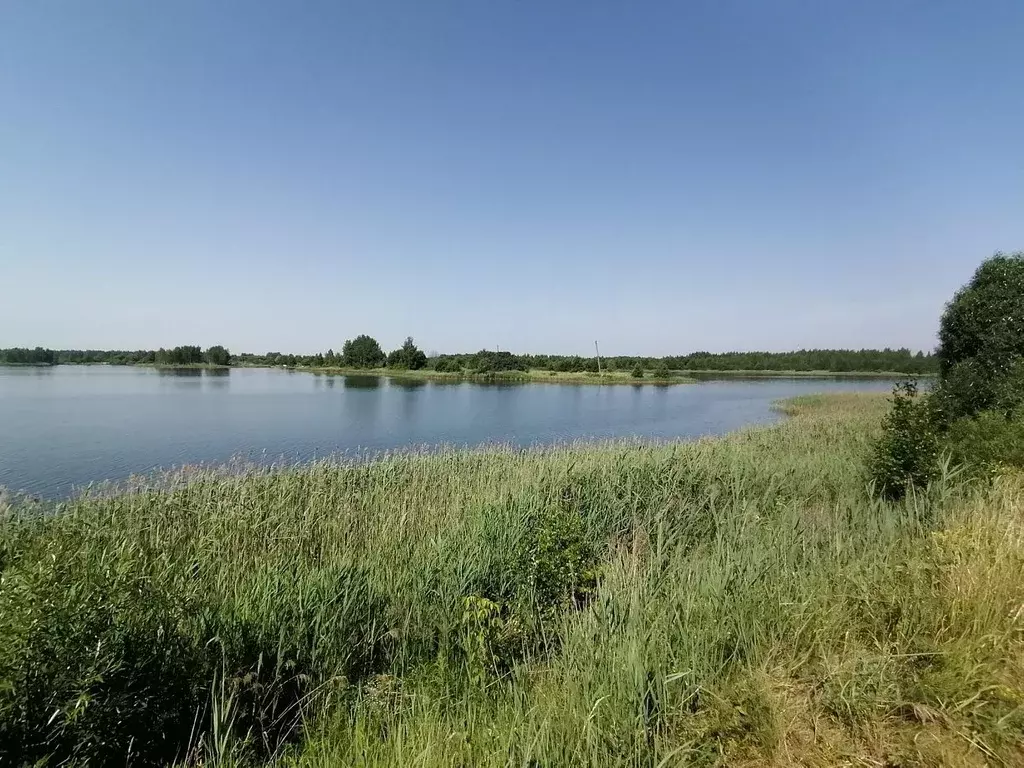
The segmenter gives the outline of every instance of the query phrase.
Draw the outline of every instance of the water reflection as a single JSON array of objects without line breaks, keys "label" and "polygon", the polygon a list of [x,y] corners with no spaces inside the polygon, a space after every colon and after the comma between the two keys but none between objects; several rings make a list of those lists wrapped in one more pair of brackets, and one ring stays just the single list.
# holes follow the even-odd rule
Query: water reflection
[{"label": "water reflection", "polygon": [[409,387],[402,387],[403,391],[403,395],[401,399],[401,415],[403,423],[412,425],[416,420],[416,416],[423,399],[417,391],[423,386],[424,382],[418,382],[419,386]]},{"label": "water reflection", "polygon": [[422,379],[389,378],[389,386],[405,390],[417,390],[426,386],[428,382]]},{"label": "water reflection", "polygon": [[199,368],[191,368],[161,367],[155,368],[159,377],[200,378],[203,376],[204,370]]},{"label": "water reflection", "polygon": [[431,386],[439,388],[446,387],[457,387],[470,384],[466,379],[458,378],[438,378],[436,379],[431,379],[430,382]]},{"label": "water reflection", "polygon": [[230,385],[230,369],[209,369],[204,371],[204,375],[202,378],[204,388],[219,390],[227,389]]},{"label": "water reflection", "polygon": [[346,389],[367,390],[373,390],[380,389],[382,380],[381,377],[375,376],[351,375],[346,375],[342,377]]}]

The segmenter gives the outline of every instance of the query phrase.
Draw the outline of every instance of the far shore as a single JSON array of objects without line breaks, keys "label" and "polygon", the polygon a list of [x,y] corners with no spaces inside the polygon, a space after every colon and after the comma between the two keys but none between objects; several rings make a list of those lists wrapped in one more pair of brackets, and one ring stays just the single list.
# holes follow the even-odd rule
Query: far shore
[{"label": "far shore", "polygon": [[652,372],[646,370],[643,378],[636,378],[626,371],[606,371],[601,373],[581,372],[560,372],[537,369],[525,371],[505,371],[481,373],[471,371],[455,372],[440,372],[427,368],[414,370],[391,368],[364,369],[340,367],[307,367],[297,366],[289,369],[317,374],[365,376],[428,380],[522,382],[572,384],[653,385],[666,386],[680,384],[694,384],[696,380],[684,375],[673,375],[667,378],[653,376]]},{"label": "far shore", "polygon": [[911,373],[892,371],[834,371],[822,370],[808,371],[786,370],[699,370],[687,369],[684,374],[706,377],[726,377],[730,376],[743,377],[784,377],[833,378],[837,377],[848,378],[935,378],[937,373]]},{"label": "far shore", "polygon": [[[643,378],[632,377],[631,371],[619,370],[596,372],[563,372],[540,369],[501,371],[483,373],[465,370],[460,372],[437,371],[431,368],[418,369],[330,367],[251,365],[247,364],[221,365],[206,363],[181,364],[96,362],[92,363],[58,363],[62,365],[102,365],[153,368],[160,370],[228,370],[232,368],[259,368],[297,371],[327,375],[369,376],[421,380],[448,381],[483,381],[602,385],[654,385],[665,386],[697,383],[701,380],[716,378],[847,378],[880,379],[935,378],[935,373],[908,373],[895,371],[763,370],[738,370],[694,369],[672,370],[669,377],[655,376],[652,370],[645,369]],[[2,363],[9,367],[53,367],[47,363]]]}]

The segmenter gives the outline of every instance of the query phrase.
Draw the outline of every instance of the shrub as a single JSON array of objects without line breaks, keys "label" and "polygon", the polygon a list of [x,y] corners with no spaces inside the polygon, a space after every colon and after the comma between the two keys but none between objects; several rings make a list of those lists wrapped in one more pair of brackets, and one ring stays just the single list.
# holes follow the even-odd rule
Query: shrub
[{"label": "shrub", "polygon": [[462,370],[462,366],[458,359],[453,357],[441,356],[435,361],[434,370],[441,373],[449,372],[452,373],[460,373]]},{"label": "shrub", "polygon": [[970,418],[962,418],[950,426],[948,437],[951,453],[955,461],[974,466],[983,471],[991,471],[1002,465],[1024,467],[1024,417],[1009,418],[1001,412],[987,411]]},{"label": "shrub", "polygon": [[[260,569],[242,570],[234,595],[218,595],[195,551],[180,558],[164,557],[147,541],[134,540],[129,529],[97,532],[68,514],[19,528],[13,522],[0,530],[0,765],[22,765],[48,759],[50,764],[149,765],[185,760],[213,731],[214,708],[227,715],[217,725],[257,754],[267,755],[299,735],[304,711],[337,675],[356,681],[375,670],[386,651],[380,627],[384,604],[361,568],[341,564],[277,573]],[[164,509],[175,509],[169,496]]]},{"label": "shrub", "polygon": [[660,380],[663,380],[671,378],[671,373],[666,364],[660,362],[653,372],[653,377]]},{"label": "shrub", "polygon": [[907,381],[894,386],[892,408],[883,420],[883,434],[875,444],[869,464],[869,472],[877,492],[889,499],[901,498],[909,486],[924,486],[937,472],[940,450],[939,433],[932,396],[920,394],[915,381]]},{"label": "shrub", "polygon": [[125,763],[129,755],[146,764],[184,758],[193,721],[209,698],[203,684],[211,672],[212,656],[190,629],[194,618],[203,614],[200,606],[173,597],[146,574],[129,571],[123,567],[104,569],[51,547],[56,557],[51,564],[42,558],[5,568],[0,593],[0,662],[0,764],[20,765],[49,757],[55,764],[64,762]]},{"label": "shrub", "polygon": [[594,588],[596,554],[587,536],[581,512],[567,495],[557,503],[533,513],[530,525],[531,534],[525,541],[517,571],[517,581],[528,599],[539,612],[541,617],[555,613],[569,603],[580,600]]},{"label": "shrub", "polygon": [[644,376],[644,372],[642,367],[639,363],[632,369],[631,376],[636,379],[642,379]]}]

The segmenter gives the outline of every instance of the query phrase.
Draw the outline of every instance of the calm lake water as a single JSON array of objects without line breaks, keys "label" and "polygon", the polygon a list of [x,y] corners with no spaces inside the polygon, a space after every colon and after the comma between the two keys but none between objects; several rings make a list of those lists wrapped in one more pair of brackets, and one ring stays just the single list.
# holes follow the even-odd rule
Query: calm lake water
[{"label": "calm lake water", "polygon": [[175,370],[106,366],[0,367],[0,486],[44,497],[60,497],[91,483],[188,464],[225,462],[238,458],[255,461],[297,461],[344,452],[361,455],[388,449],[441,444],[474,445],[491,442],[527,445],[577,440],[627,437],[688,438],[721,433],[779,418],[770,406],[776,400],[800,394],[829,391],[888,391],[893,383],[887,380],[791,379],[710,381],[669,387],[612,385],[494,384],[414,381],[371,377],[329,376],[269,369]]}]

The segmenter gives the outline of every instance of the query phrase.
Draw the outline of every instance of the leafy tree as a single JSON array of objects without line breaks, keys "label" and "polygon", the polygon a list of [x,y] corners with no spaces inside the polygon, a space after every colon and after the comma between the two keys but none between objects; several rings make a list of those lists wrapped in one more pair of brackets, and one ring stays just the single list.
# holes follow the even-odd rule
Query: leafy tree
[{"label": "leafy tree", "polygon": [[346,341],[343,347],[342,354],[343,363],[346,367],[357,368],[377,368],[383,366],[385,362],[385,356],[378,342],[370,336],[363,334]]},{"label": "leafy tree", "polygon": [[162,349],[158,350],[155,356],[155,362],[164,365],[192,365],[201,363],[205,360],[200,346],[185,345],[176,347],[170,350]]},{"label": "leafy tree", "polygon": [[631,376],[636,379],[642,379],[644,376],[644,371],[642,366],[639,363],[634,366],[631,373]]},{"label": "leafy tree", "polygon": [[390,353],[387,359],[387,367],[394,368],[417,370],[423,368],[427,362],[427,357],[414,343],[412,337],[407,337],[402,347]]},{"label": "leafy tree", "polygon": [[204,354],[206,362],[211,365],[226,366],[230,364],[231,356],[229,351],[224,346],[216,345],[208,348]]},{"label": "leafy tree", "polygon": [[962,416],[971,416],[991,407],[1010,413],[1020,405],[1024,378],[1024,267],[1024,252],[1008,256],[998,253],[978,267],[971,281],[958,292],[947,306],[940,323],[938,357],[941,380],[938,397],[945,418],[950,421]]},{"label": "leafy tree", "polygon": [[656,366],[653,372],[653,377],[660,380],[670,379],[671,373],[666,364],[663,361]]},{"label": "leafy tree", "polygon": [[869,469],[878,491],[888,498],[899,498],[910,485],[924,485],[937,470],[940,451],[946,451],[957,461],[983,470],[1001,464],[1024,464],[1024,421],[1019,417],[1024,400],[1024,254],[1009,256],[998,254],[982,263],[969,283],[959,290],[948,304],[941,319],[937,357],[940,374],[939,386],[932,395],[919,395],[914,384],[901,384],[894,392],[893,408],[883,423],[883,434],[875,446]]}]

